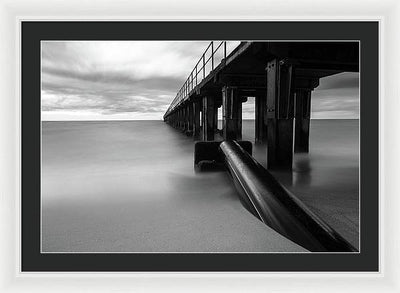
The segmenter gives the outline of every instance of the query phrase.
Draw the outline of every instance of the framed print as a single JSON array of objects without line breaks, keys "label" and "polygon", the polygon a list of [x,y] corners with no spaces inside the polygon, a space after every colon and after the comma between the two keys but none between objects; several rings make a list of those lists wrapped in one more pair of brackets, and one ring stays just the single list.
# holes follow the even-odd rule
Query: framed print
[{"label": "framed print", "polygon": [[[385,213],[393,222],[395,202],[390,182],[382,186],[383,148],[389,156],[391,146],[383,145],[382,111],[388,111],[384,125],[391,122],[393,110],[387,107],[388,96],[397,85],[389,81],[384,83],[388,90],[382,93],[383,77],[394,68],[381,60],[385,50],[399,44],[386,45],[393,24],[379,17],[338,19],[232,19],[216,18],[192,20],[173,18],[35,18],[17,16],[16,22],[4,19],[7,40],[16,39],[16,48],[5,50],[5,65],[16,61],[15,75],[4,76],[3,85],[17,84],[14,107],[19,114],[12,124],[19,134],[6,145],[18,167],[9,169],[19,171],[13,191],[16,219],[7,231],[13,230],[16,246],[9,242],[5,248],[15,252],[14,271],[8,269],[5,275],[11,288],[20,282],[12,276],[49,279],[53,274],[67,279],[50,281],[71,290],[64,282],[69,278],[84,278],[82,290],[103,276],[122,281],[119,287],[123,290],[139,281],[156,290],[167,285],[188,287],[197,282],[206,288],[213,277],[220,286],[231,279],[238,289],[246,287],[261,288],[270,280],[271,290],[308,290],[329,283],[330,276],[350,290],[360,287],[396,289],[388,284],[394,266],[385,266],[387,253],[393,249],[382,237]],[[102,279],[96,286],[101,290],[114,287]],[[282,284],[281,279],[291,276],[295,285]],[[4,109],[10,109],[12,102],[8,99]],[[387,197],[394,205],[387,209]],[[395,253],[389,263],[398,261]],[[5,15],[15,15],[6,8]]]},{"label": "framed print", "polygon": [[[23,169],[22,212],[22,270],[66,270],[95,271],[148,271],[282,271],[313,270],[378,271],[377,147],[377,136],[378,72],[378,23],[370,22],[28,22],[22,22],[22,139],[30,139],[30,144],[22,144]],[[363,167],[376,171],[371,178],[364,177]],[[310,33],[301,37],[296,28]],[[364,142],[363,127],[370,131]],[[368,225],[368,233],[363,233],[363,221]],[[309,269],[298,267],[302,262],[310,265]],[[38,191],[25,196],[25,189]],[[249,31],[253,32],[250,41],[245,40]],[[359,76],[372,79],[364,83]],[[267,31],[281,33],[268,36]],[[360,99],[363,92],[370,98]],[[338,31],[349,33],[339,37]]]}]

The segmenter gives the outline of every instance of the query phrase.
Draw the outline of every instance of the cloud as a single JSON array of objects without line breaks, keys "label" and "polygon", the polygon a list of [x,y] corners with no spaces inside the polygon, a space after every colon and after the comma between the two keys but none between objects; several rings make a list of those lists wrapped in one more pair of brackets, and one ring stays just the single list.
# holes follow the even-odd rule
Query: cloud
[{"label": "cloud", "polygon": [[[113,119],[145,119],[161,119],[179,89],[209,43],[208,41],[193,42],[145,41],[73,41],[63,42],[42,42],[42,119],[60,120],[65,119]],[[358,118],[359,106],[358,87],[359,75],[355,73],[344,73],[321,79],[319,88],[313,92],[312,105],[312,118]],[[249,99],[249,102],[243,105],[243,118],[254,118],[254,99]],[[231,42],[228,49],[232,50],[239,42]]]},{"label": "cloud", "polygon": [[317,89],[319,90],[334,89],[358,88],[359,86],[359,73],[349,72],[346,72],[334,75],[324,78],[320,80],[320,84]]},{"label": "cloud", "polygon": [[320,79],[320,85],[312,93],[311,118],[320,119],[359,119],[359,106],[360,102],[359,89],[359,73],[342,73]]},{"label": "cloud", "polygon": [[142,113],[153,114],[153,119],[161,119],[168,106],[206,46],[209,42],[121,42],[106,41],[102,42],[42,42],[42,109],[44,118],[49,117],[53,120],[59,112],[61,119],[69,112],[82,113],[92,117],[94,112],[99,117],[103,115],[106,119],[115,114],[125,113],[133,118],[147,116]]}]

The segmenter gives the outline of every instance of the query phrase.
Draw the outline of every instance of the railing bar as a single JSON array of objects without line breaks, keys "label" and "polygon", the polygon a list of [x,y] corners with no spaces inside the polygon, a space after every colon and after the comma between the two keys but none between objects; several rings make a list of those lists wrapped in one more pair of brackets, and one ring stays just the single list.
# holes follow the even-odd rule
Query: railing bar
[{"label": "railing bar", "polygon": [[213,42],[210,42],[205,51],[206,53],[210,47],[212,43]]},{"label": "railing bar", "polygon": [[205,64],[209,63],[208,62],[212,57],[211,55],[207,60]]},{"label": "railing bar", "polygon": [[[205,50],[203,54],[204,56],[205,54],[208,50],[211,44],[212,43],[210,43]],[[203,57],[201,57],[196,64],[196,66],[201,62],[202,58]]]},{"label": "railing bar", "polygon": [[[218,52],[222,45],[224,45],[223,54],[225,61],[227,53],[227,41],[220,41],[216,47],[214,47],[214,41],[211,41],[206,48],[202,55],[198,60],[195,66],[187,78],[185,82],[178,92],[175,98],[171,104],[173,106],[168,109],[167,112],[174,109],[177,105],[179,105],[181,101],[186,99],[186,98],[195,87],[206,77],[207,65],[211,58],[211,69],[214,70],[215,64],[214,55]],[[203,79],[202,77],[199,82],[198,76],[201,71],[203,71]],[[211,47],[211,52],[210,57],[206,58],[206,54],[208,53]],[[203,62],[203,66],[199,66],[200,62]],[[193,75],[195,71],[195,77]]]},{"label": "railing bar", "polygon": [[217,52],[220,47],[221,47],[224,42],[223,41],[221,42],[220,43],[216,48],[214,52]]}]

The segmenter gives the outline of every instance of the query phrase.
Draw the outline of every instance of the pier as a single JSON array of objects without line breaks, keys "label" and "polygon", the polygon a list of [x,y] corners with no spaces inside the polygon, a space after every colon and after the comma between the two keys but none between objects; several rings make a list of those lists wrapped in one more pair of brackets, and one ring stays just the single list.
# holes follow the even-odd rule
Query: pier
[{"label": "pier", "polygon": [[[310,111],[312,92],[319,84],[320,78],[343,72],[359,72],[359,44],[355,42],[242,42],[231,52],[227,55],[227,41],[210,42],[210,43],[200,58],[171,103],[163,118],[165,122],[198,140],[205,141],[213,141],[216,135],[221,134],[224,140],[240,140],[242,136],[242,104],[249,97],[255,97],[255,141],[266,146],[268,169],[292,169],[293,152],[309,152]],[[222,106],[222,130],[217,129],[218,110]]]},{"label": "pier", "polygon": [[[309,153],[311,100],[313,91],[319,84],[321,78],[344,72],[359,72],[359,43],[352,42],[242,42],[231,52],[227,55],[227,41],[210,43],[191,72],[164,115],[164,121],[197,141],[195,148],[195,166],[201,170],[206,170],[214,166],[225,166],[242,196],[243,202],[249,211],[274,230],[311,251],[358,251],[351,244],[281,185],[268,170],[292,170],[294,153]],[[265,147],[266,157],[266,170],[251,155],[251,144],[242,141],[242,105],[250,97],[255,97],[255,142]],[[218,110],[222,106],[222,129],[218,129]],[[220,62],[216,61],[220,55]]]}]

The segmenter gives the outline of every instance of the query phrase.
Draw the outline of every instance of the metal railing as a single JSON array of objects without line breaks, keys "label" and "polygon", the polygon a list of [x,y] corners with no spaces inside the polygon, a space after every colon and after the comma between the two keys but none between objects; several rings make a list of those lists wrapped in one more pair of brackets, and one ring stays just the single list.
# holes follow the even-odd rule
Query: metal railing
[{"label": "metal railing", "polygon": [[[189,75],[173,100],[170,105],[164,116],[165,117],[179,105],[183,101],[187,98],[197,85],[199,85],[206,76],[216,68],[215,64],[218,59],[216,56],[218,52],[222,55],[220,63],[224,63],[229,52],[227,52],[227,41],[223,41],[217,42],[211,41],[202,55]],[[208,73],[207,71],[207,65],[209,65],[211,69]]]}]

